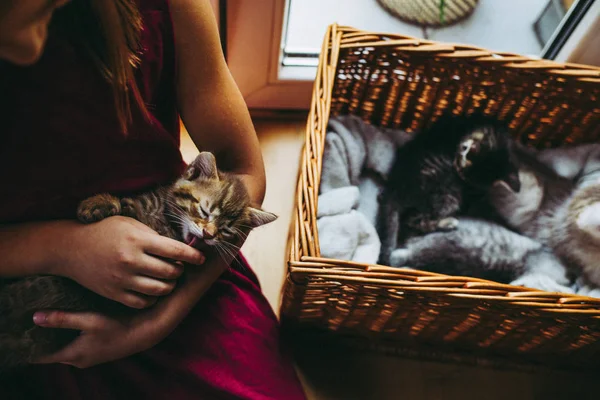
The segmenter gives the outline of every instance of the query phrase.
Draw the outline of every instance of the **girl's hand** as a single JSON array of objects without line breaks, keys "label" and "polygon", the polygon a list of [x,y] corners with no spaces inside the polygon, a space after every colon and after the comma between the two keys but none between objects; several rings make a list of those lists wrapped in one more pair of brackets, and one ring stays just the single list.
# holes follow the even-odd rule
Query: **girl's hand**
[{"label": "girl's hand", "polygon": [[163,237],[142,223],[127,217],[116,216],[88,225],[82,225],[69,231],[60,238],[59,249],[65,249],[57,255],[59,268],[56,273],[70,278],[89,289],[105,297],[119,302],[133,308],[144,308],[153,304],[158,296],[165,296],[174,289],[177,278],[181,275],[183,267],[176,262],[200,265],[206,260],[200,251],[175,240]]},{"label": "girl's hand", "polygon": [[51,311],[37,312],[34,316],[34,321],[37,325],[47,328],[74,329],[82,331],[79,337],[64,348],[57,352],[34,361],[33,364],[45,364],[58,363],[71,365],[79,368],[83,368],[123,358],[150,348],[166,337],[174,327],[163,326],[157,318],[157,308],[137,312],[135,315],[122,318],[115,318],[92,312],[71,313],[59,311]]},{"label": "girl's hand", "polygon": [[39,311],[34,316],[34,321],[37,325],[47,328],[67,328],[81,331],[81,335],[71,343],[56,353],[36,360],[35,363],[61,363],[83,368],[123,358],[146,350],[157,344],[170,334],[185,317],[218,277],[228,268],[228,264],[218,257],[209,260],[202,269],[188,269],[183,277],[177,291],[161,300],[156,306],[150,309],[132,312],[122,317],[111,317],[96,313],[86,312],[77,313],[58,311]]}]

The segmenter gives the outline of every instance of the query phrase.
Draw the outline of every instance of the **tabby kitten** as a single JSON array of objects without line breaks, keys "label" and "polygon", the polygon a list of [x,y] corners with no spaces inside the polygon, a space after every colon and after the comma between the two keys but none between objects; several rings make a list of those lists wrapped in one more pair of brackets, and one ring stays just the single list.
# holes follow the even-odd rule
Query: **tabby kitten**
[{"label": "tabby kitten", "polygon": [[497,181],[502,181],[518,192],[520,187],[517,166],[512,156],[508,129],[496,120],[478,115],[460,117],[445,114],[433,124],[431,128],[417,135],[397,151],[396,158],[380,201],[381,205],[378,218],[378,231],[383,244],[379,262],[386,265],[390,263],[390,255],[397,245],[409,237],[433,232],[437,230],[451,230],[457,227],[458,221],[454,217],[467,207],[471,201],[484,196],[490,185]]},{"label": "tabby kitten", "polygon": [[105,193],[84,200],[79,207],[78,216],[80,221],[88,223],[98,221],[112,215],[123,215],[139,220],[162,235],[178,240],[194,247],[213,248],[223,255],[230,253],[235,240],[246,235],[248,230],[272,222],[277,218],[274,214],[251,206],[249,196],[243,182],[234,175],[230,175],[218,170],[214,156],[208,152],[201,152],[189,166],[182,177],[173,184],[133,198],[118,198]]},{"label": "tabby kitten", "polygon": [[[251,206],[249,196],[243,184],[237,177],[218,171],[214,157],[211,153],[203,152],[189,165],[182,177],[172,184],[139,196],[120,198],[107,194],[101,194],[85,200],[79,206],[78,217],[81,222],[90,223],[114,215],[125,215],[139,220],[162,235],[185,242],[195,247],[214,249],[224,256],[233,256],[236,249],[235,241],[247,234],[249,230],[272,221],[278,218],[273,214]],[[53,276],[32,276],[24,279],[0,280],[0,370],[25,365],[38,357],[58,350],[76,337],[80,332],[70,330],[41,328],[33,324],[32,317],[34,312],[43,309],[57,309],[69,311],[91,310],[115,313],[136,312],[120,304],[104,298],[65,278]]]}]

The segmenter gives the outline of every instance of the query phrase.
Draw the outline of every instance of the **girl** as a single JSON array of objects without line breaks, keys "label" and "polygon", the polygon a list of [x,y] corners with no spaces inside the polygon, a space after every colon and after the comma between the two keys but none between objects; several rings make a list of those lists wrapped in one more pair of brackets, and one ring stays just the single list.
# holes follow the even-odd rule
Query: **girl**
[{"label": "girl", "polygon": [[[1,383],[0,398],[121,399],[202,399],[225,398],[262,399],[301,399],[305,398],[289,357],[280,350],[277,320],[262,294],[256,278],[240,255],[241,266],[206,257],[195,249],[158,235],[141,223],[124,217],[112,217],[95,224],[82,225],[73,220],[78,201],[99,192],[130,193],[147,190],[176,178],[185,166],[179,152],[179,115],[199,148],[215,153],[221,169],[240,175],[256,205],[261,204],[265,189],[264,169],[259,146],[246,106],[228,70],[221,51],[217,28],[209,2],[194,0],[76,0],[65,6],[66,0],[3,0],[0,4],[0,58],[7,60],[0,65],[0,171],[3,189],[0,198],[0,277],[13,277],[34,274],[54,274],[68,277],[104,296],[141,310],[134,319],[124,320],[108,315],[40,310],[33,319],[41,327],[79,329],[83,334],[70,345]],[[175,261],[186,262],[185,274]]]}]

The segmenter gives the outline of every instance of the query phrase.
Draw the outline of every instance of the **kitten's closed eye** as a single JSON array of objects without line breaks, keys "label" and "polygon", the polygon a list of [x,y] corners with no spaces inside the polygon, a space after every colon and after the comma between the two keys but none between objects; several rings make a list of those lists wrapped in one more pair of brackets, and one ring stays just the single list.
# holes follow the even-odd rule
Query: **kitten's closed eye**
[{"label": "kitten's closed eye", "polygon": [[210,214],[204,207],[200,205],[198,208],[199,214],[202,219],[208,219],[210,215]]},{"label": "kitten's closed eye", "polygon": [[222,229],[221,232],[224,237],[230,238],[234,236],[235,235],[235,231],[231,228],[230,227],[226,227]]}]

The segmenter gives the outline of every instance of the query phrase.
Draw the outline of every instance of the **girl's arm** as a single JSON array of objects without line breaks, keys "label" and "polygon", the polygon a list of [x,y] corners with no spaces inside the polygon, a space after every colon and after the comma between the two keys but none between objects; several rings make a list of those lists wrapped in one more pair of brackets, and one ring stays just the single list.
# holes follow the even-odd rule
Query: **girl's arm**
[{"label": "girl's arm", "polygon": [[258,205],[262,203],[265,192],[265,172],[258,140],[245,102],[226,64],[221,47],[216,21],[209,2],[193,0],[171,0],[171,9],[175,32],[178,69],[178,104],[181,117],[193,141],[199,149],[214,152],[220,169],[236,173],[244,180],[253,201]]},{"label": "girl's arm", "polygon": [[57,241],[72,229],[76,229],[76,222],[64,221],[52,221],[48,222],[30,223],[0,226],[0,254],[2,254],[2,261],[0,265],[0,277],[18,277],[41,274],[48,275],[59,275],[60,267],[59,256],[56,251],[59,247]]},{"label": "girl's arm", "polygon": [[[258,140],[245,102],[226,64],[221,47],[216,20],[209,2],[193,0],[171,0],[170,4],[175,33],[178,70],[177,86],[178,94],[178,105],[182,120],[199,150],[214,152],[220,169],[237,174],[244,182],[255,205],[261,205],[264,197],[266,186],[264,166]],[[170,324],[176,324],[187,315],[190,310],[228,266],[231,261],[216,257],[208,259],[203,267],[187,274],[184,282],[168,299],[172,313],[166,317]]]}]

